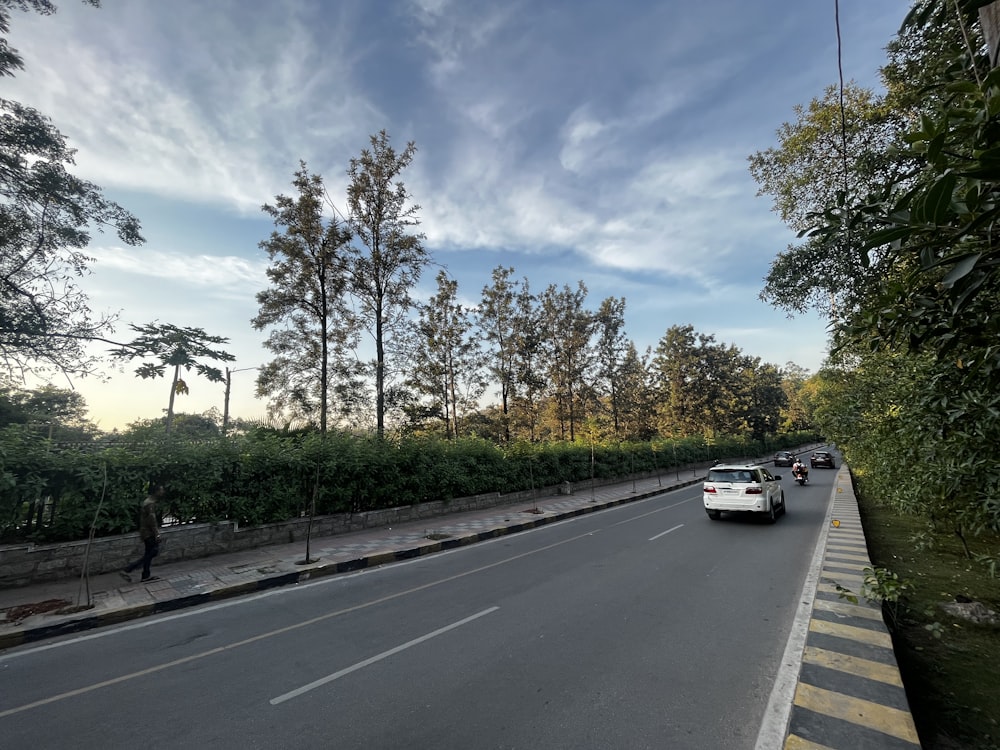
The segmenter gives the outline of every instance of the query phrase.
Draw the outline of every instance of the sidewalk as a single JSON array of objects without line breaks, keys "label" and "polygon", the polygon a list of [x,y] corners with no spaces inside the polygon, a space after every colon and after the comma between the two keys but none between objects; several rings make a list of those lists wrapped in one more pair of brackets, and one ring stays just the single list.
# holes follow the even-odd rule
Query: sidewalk
[{"label": "sidewalk", "polygon": [[157,565],[154,559],[153,572],[160,579],[147,583],[126,583],[116,572],[92,576],[88,583],[78,578],[0,590],[0,649],[74,632],[330,575],[371,567],[441,551],[532,528],[701,482],[706,469],[701,468],[593,488],[578,482],[573,495],[558,495],[480,511],[451,514],[391,527],[371,529],[311,540],[309,563],[305,563],[304,541]]}]

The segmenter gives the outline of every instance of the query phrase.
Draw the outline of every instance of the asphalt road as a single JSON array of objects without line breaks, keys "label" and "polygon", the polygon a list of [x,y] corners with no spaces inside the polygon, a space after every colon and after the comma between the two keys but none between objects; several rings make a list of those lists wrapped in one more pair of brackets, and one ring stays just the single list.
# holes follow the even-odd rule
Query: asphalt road
[{"label": "asphalt road", "polygon": [[57,640],[0,654],[0,736],[4,747],[47,748],[546,748],[753,748],[828,503],[835,472],[813,471],[810,486],[798,487],[780,468],[789,512],[775,524],[729,516],[715,523],[705,516],[697,486],[449,552]]}]

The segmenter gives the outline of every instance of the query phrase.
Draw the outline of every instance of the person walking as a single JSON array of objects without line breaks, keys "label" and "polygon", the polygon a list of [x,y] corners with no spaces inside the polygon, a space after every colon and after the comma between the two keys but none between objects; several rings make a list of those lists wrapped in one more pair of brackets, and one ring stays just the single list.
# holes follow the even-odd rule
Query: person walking
[{"label": "person walking", "polygon": [[142,570],[141,583],[159,579],[151,574],[151,561],[158,554],[160,537],[157,515],[156,502],[164,496],[165,488],[161,485],[157,484],[150,487],[150,493],[142,503],[140,514],[139,534],[144,544],[144,553],[142,557],[132,562],[119,572],[121,576],[125,581],[132,582],[131,572],[141,566]]}]

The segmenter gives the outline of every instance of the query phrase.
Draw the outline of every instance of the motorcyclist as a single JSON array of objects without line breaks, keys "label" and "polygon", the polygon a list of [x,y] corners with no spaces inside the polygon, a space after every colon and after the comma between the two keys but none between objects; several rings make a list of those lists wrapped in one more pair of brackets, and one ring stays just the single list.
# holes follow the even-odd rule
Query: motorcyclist
[{"label": "motorcyclist", "polygon": [[792,473],[795,478],[808,478],[808,469],[804,463],[797,457],[792,467]]}]

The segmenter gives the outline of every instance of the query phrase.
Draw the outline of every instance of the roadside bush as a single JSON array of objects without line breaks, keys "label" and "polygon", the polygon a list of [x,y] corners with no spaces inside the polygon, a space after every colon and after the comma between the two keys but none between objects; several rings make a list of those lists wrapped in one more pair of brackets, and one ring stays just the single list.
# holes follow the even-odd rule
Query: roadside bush
[{"label": "roadside bush", "polygon": [[[229,520],[248,526],[306,516],[314,509],[317,514],[351,513],[494,492],[505,493],[573,482],[620,477],[706,462],[708,451],[702,436],[653,443],[519,442],[502,447],[476,437],[456,440],[413,436],[394,441],[336,433],[297,432],[289,435],[262,430],[241,435],[193,441],[164,436],[142,441],[59,446],[15,425],[0,430],[0,535],[5,540],[64,541],[86,538],[93,522],[98,536],[125,533],[136,529],[139,507],[152,482],[167,486],[167,498],[161,505],[165,523],[199,523]],[[715,437],[712,450],[719,455],[761,454],[764,448],[735,438]],[[815,436],[790,436],[788,445],[799,444]],[[772,449],[781,442],[772,438]]]}]

